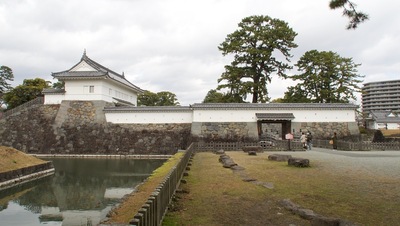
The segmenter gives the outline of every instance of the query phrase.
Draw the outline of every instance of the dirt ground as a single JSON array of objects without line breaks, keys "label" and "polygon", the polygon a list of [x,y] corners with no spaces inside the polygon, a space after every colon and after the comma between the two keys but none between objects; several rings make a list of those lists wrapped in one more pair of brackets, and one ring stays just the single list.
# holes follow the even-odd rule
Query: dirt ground
[{"label": "dirt ground", "polygon": [[[316,214],[327,217],[342,219],[357,225],[397,225],[400,219],[397,213],[400,211],[400,179],[363,170],[363,166],[346,168],[340,167],[334,167],[335,163],[327,160],[335,158],[327,155],[325,159],[311,158],[311,167],[307,168],[288,167],[286,162],[275,162],[267,160],[270,153],[262,153],[255,156],[250,156],[242,152],[227,152],[243,170],[237,171],[225,168],[218,161],[218,155],[209,152],[207,153],[197,153],[194,157],[189,176],[185,177],[187,183],[181,185],[175,201],[165,219],[162,225],[311,225],[311,221],[303,218],[284,208],[281,204],[282,200],[288,199],[306,209],[312,210]],[[347,158],[351,167],[351,161],[357,161],[355,157],[337,155],[334,161],[343,162],[343,158]]]},{"label": "dirt ground", "polygon": [[47,162],[32,156],[26,154],[13,148],[2,146],[0,146],[0,172],[5,172],[22,168],[36,165],[41,164]]}]

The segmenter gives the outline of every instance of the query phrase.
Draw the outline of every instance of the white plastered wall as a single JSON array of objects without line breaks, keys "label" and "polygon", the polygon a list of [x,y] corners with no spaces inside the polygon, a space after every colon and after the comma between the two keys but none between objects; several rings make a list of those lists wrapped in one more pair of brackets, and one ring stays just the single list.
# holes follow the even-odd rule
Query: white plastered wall
[{"label": "white plastered wall", "polygon": [[132,112],[110,113],[105,114],[107,122],[118,124],[124,123],[129,124],[153,124],[176,123],[192,123],[193,119],[192,118],[192,111],[187,111],[183,112]]},{"label": "white plastered wall", "polygon": [[60,103],[64,100],[65,96],[64,94],[46,94],[44,98],[44,104],[62,104]]},{"label": "white plastered wall", "polygon": [[[108,79],[104,80],[69,80],[65,82],[65,94],[51,94],[45,95],[45,104],[60,104],[62,100],[79,100],[83,101],[102,100],[108,102],[116,102],[113,98],[117,98],[131,103],[137,106],[137,94],[129,89],[122,86],[120,86],[116,83]],[[91,93],[91,85],[93,89]]]},{"label": "white plastered wall", "polygon": [[355,114],[354,110],[336,110],[332,109],[324,110],[263,110],[235,110],[198,110],[194,111],[193,116],[193,121],[196,122],[257,122],[256,113],[293,113],[295,118],[291,122],[355,122]]}]

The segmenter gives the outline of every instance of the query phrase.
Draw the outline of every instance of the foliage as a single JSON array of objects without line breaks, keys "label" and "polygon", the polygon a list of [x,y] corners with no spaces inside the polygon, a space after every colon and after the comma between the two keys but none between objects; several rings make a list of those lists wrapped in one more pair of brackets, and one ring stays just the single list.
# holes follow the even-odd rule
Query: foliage
[{"label": "foliage", "polygon": [[162,92],[158,92],[157,95],[159,99],[157,106],[175,106],[179,105],[179,102],[177,102],[177,98],[175,94],[167,91],[160,91]]},{"label": "foliage", "polygon": [[48,82],[40,78],[37,78],[33,79],[26,79],[24,80],[22,85],[18,85],[18,86],[12,89],[4,95],[4,100],[7,105],[7,109],[11,109],[16,107],[24,103],[34,99],[39,96],[41,96],[41,93],[44,88],[49,88]]},{"label": "foliage", "polygon": [[209,90],[203,101],[203,103],[223,103],[224,94],[217,91],[218,90],[212,89],[210,90]]},{"label": "foliage", "polygon": [[12,69],[6,66],[1,66],[0,69],[0,111],[1,111],[5,110],[3,109],[4,99],[3,101],[4,94],[6,91],[12,88],[8,81],[13,81],[14,78],[13,74]]},{"label": "foliage", "polygon": [[158,102],[158,98],[157,94],[149,91],[144,91],[144,93],[139,95],[138,97],[138,101],[137,102],[138,106],[156,106],[157,100]]},{"label": "foliage", "polygon": [[7,82],[9,81],[13,81],[14,77],[13,74],[12,69],[6,66],[1,66],[0,69],[0,93],[3,93],[10,89],[11,89],[11,85]]},{"label": "foliage", "polygon": [[207,94],[203,101],[203,103],[242,103],[244,102],[240,96],[230,93],[221,93],[214,89],[211,89]]},{"label": "foliage", "polygon": [[59,81],[57,82],[52,84],[52,88],[59,89],[64,89],[65,87],[65,82],[63,81]]},{"label": "foliage", "polygon": [[331,9],[334,9],[343,8],[343,16],[345,16],[349,18],[349,23],[347,27],[347,29],[356,29],[359,24],[369,19],[368,15],[362,12],[357,11],[356,8],[356,4],[348,0],[331,0],[329,5]]},{"label": "foliage", "polygon": [[239,29],[228,35],[223,43],[218,47],[224,56],[229,54],[233,54],[234,58],[230,65],[225,65],[225,71],[217,83],[226,82],[219,85],[217,89],[227,89],[230,96],[239,96],[241,101],[245,100],[248,94],[253,94],[252,103],[262,102],[263,103],[269,100],[267,87],[267,83],[271,83],[271,75],[276,74],[280,77],[287,78],[285,71],[292,68],[289,64],[280,59],[284,59],[289,63],[291,57],[290,50],[298,46],[293,42],[297,34],[290,28],[286,22],[278,19],[273,19],[267,16],[253,16],[244,18],[238,25]]},{"label": "foliage", "polygon": [[367,129],[363,126],[359,126],[359,130],[360,134],[367,134]]},{"label": "foliage", "polygon": [[373,141],[371,142],[385,142],[385,138],[381,130],[376,130],[374,134]]},{"label": "foliage", "polygon": [[320,52],[316,50],[312,50],[305,53],[296,64],[301,74],[289,76],[291,78],[295,81],[299,81],[298,85],[289,87],[284,98],[285,102],[301,102],[324,103],[347,103],[352,99],[356,99],[355,93],[360,91],[359,85],[362,81],[362,76],[357,73],[357,68],[361,64],[355,64],[351,58],[340,57],[338,54],[331,51],[328,52],[324,51]]},{"label": "foliage", "polygon": [[175,94],[167,91],[157,92],[159,93],[154,93],[150,91],[145,91],[144,93],[138,96],[138,106],[175,106],[179,105],[179,102],[177,102],[177,99]]},{"label": "foliage", "polygon": [[284,98],[281,99],[281,103],[309,103],[312,101],[307,97],[306,90],[303,89],[301,85],[297,84],[299,85],[289,87],[286,89],[288,89],[285,93]]}]

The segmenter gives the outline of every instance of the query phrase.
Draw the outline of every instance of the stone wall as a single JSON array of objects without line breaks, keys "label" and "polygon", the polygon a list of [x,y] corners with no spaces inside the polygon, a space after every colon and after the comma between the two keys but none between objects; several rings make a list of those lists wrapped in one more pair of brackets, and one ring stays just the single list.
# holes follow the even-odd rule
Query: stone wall
[{"label": "stone wall", "polygon": [[[241,141],[248,142],[259,141],[257,122],[229,122],[225,123],[209,122],[197,122],[181,124],[170,123],[166,124],[117,124],[107,123],[103,111],[104,107],[113,105],[102,101],[63,101],[61,105],[36,105],[0,120],[0,145],[9,146],[28,153],[59,154],[174,154],[176,150],[186,148],[192,141],[201,140],[205,142],[236,142]],[[357,123],[339,123],[335,122],[325,123],[313,123],[291,122],[291,132],[295,131],[295,136],[299,135],[300,131],[311,131],[315,139],[328,139],[335,131],[339,138],[359,135]]]},{"label": "stone wall", "polygon": [[191,129],[192,134],[196,139],[200,139],[207,142],[213,141],[224,142],[252,141],[258,141],[257,123],[253,122],[228,122],[224,123],[218,122],[219,123],[207,122],[203,122],[199,123],[193,122],[192,125],[192,131]]},{"label": "stone wall", "polygon": [[[257,123],[251,122],[246,123],[242,122],[216,123],[205,122],[201,123],[196,123],[194,122],[192,126],[192,135],[198,140],[200,139],[206,142],[223,142],[252,141],[258,141],[259,138],[258,133]],[[301,133],[310,131],[313,135],[314,139],[330,139],[333,135],[335,131],[339,138],[345,138],[354,139],[359,137],[359,130],[356,123],[334,122],[325,122],[321,123],[315,122],[310,123],[304,122],[291,122],[291,132],[294,133],[295,137],[300,137]],[[263,134],[271,133],[278,138],[282,137],[280,134],[281,126],[277,123],[270,123],[272,124],[265,123],[263,126]],[[267,130],[266,129],[269,125],[273,126]]]},{"label": "stone wall", "polygon": [[319,123],[315,122],[309,123],[305,122],[299,123],[292,123],[292,132],[294,128],[295,135],[300,135],[302,131],[306,132],[310,131],[312,134],[314,139],[330,139],[333,135],[334,132],[336,132],[339,138],[359,136],[360,135],[358,127],[356,122],[352,123],[341,122],[325,122]]},{"label": "stone wall", "polygon": [[116,124],[106,123],[104,114],[102,110],[107,103],[104,102],[68,101],[60,105],[37,105],[1,120],[0,121],[0,145],[9,146],[28,153],[53,154],[173,154],[178,149],[186,148],[189,141],[191,124]]},{"label": "stone wall", "polygon": [[188,144],[190,133],[190,124],[149,124],[145,125],[141,124],[129,124],[125,125],[115,124],[104,124],[95,123],[91,124],[76,126],[65,125],[61,127],[55,140],[55,144],[46,149],[46,153],[75,154],[173,154],[179,149],[184,149]]},{"label": "stone wall", "polygon": [[0,145],[7,146],[26,152],[42,152],[45,148],[50,146],[54,143],[55,135],[52,126],[60,105],[35,105],[0,120]]}]

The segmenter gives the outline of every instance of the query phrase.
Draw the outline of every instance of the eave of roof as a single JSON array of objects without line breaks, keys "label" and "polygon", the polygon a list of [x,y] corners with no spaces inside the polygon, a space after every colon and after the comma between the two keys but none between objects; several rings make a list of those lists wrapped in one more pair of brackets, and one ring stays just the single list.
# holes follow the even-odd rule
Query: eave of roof
[{"label": "eave of roof", "polygon": [[[128,81],[124,76],[117,73],[105,67],[91,59],[87,56],[85,51],[80,61],[68,70],[59,72],[52,73],[53,77],[61,80],[78,79],[85,79],[89,78],[91,79],[107,77],[108,78],[119,84],[121,84],[133,90],[139,94],[145,92],[137,86]],[[84,61],[90,66],[98,71],[70,71]]]},{"label": "eave of roof", "polygon": [[256,115],[257,119],[262,120],[272,120],[276,121],[283,120],[291,120],[295,118],[293,114],[294,113],[256,113]]},{"label": "eave of roof", "polygon": [[65,90],[63,89],[47,88],[46,88],[42,90],[42,93],[45,94],[61,94],[65,93]]},{"label": "eave of roof", "polygon": [[118,98],[113,97],[112,99],[116,101],[116,103],[121,104],[128,107],[133,107],[136,106],[132,103],[128,101],[123,100]]},{"label": "eave of roof", "polygon": [[386,118],[380,118],[375,120],[377,124],[378,123],[400,123],[400,117],[388,117]]},{"label": "eave of roof", "polygon": [[294,109],[327,109],[350,110],[354,110],[358,108],[358,106],[353,104],[329,103],[201,103],[199,104],[197,103],[192,105],[193,109],[198,110],[213,110],[217,109],[222,110],[241,109],[246,110],[264,110],[273,109],[277,110],[282,109],[286,110],[289,109],[293,110]]},{"label": "eave of roof", "polygon": [[136,112],[190,112],[193,110],[188,106],[146,106],[132,107],[128,107],[125,106],[121,107],[105,107],[103,111],[107,113],[117,113]]},{"label": "eave of roof", "polygon": [[97,71],[64,71],[62,72],[52,73],[52,76],[59,79],[60,78],[71,78],[78,77],[80,78],[85,77],[83,78],[92,77],[103,77],[107,75],[108,74],[107,72]]}]

